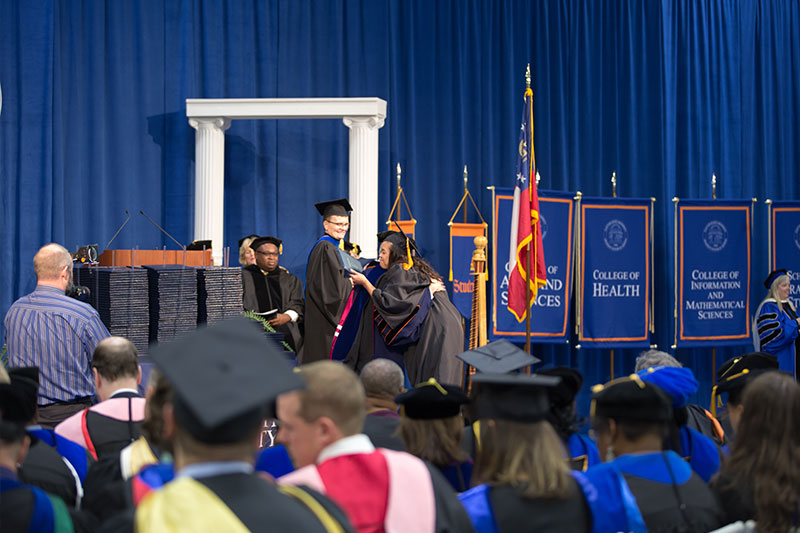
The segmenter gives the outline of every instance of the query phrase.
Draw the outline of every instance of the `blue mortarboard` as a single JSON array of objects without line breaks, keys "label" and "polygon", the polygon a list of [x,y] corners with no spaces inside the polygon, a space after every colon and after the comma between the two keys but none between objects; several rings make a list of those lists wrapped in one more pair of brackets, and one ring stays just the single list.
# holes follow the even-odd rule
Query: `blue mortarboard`
[{"label": "blue mortarboard", "polygon": [[771,272],[764,281],[765,288],[770,289],[775,280],[780,277],[788,274],[786,269],[778,269]]},{"label": "blue mortarboard", "polygon": [[686,406],[690,395],[696,392],[698,388],[698,384],[691,370],[684,367],[677,367],[655,366],[639,371],[638,374],[643,381],[650,383],[659,387],[672,397],[672,408],[677,409]]}]

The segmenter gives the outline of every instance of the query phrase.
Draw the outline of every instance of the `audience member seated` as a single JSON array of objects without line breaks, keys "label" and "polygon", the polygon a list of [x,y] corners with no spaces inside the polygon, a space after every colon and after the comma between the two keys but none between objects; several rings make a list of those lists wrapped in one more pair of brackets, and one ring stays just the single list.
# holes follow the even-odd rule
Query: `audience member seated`
[{"label": "audience member seated", "polygon": [[0,525],[4,532],[35,532],[48,533],[76,531],[93,531],[93,523],[89,516],[69,509],[61,499],[38,488],[21,482],[18,477],[17,465],[24,462],[30,443],[30,439],[23,425],[3,419],[0,412]]},{"label": "audience member seated", "polygon": [[474,402],[480,421],[480,447],[476,460],[473,478],[479,485],[460,495],[477,532],[588,532],[592,522],[590,512],[578,483],[571,473],[562,442],[546,418],[550,409],[547,389],[556,385],[560,379],[554,376],[488,375],[474,375],[474,384],[479,385]]},{"label": "audience member seated", "polygon": [[[160,371],[154,368],[150,373],[146,394],[145,414],[141,426],[141,436],[124,448],[117,454],[108,454],[101,460],[92,466],[86,479],[84,507],[92,512],[101,522],[105,522],[115,515],[131,508],[131,504],[137,503],[131,479],[146,467],[162,462],[169,463],[171,471],[171,441],[163,435],[163,408],[167,403],[171,403],[172,389],[170,384]],[[168,481],[173,477],[170,471]]]},{"label": "audience member seated", "polygon": [[582,471],[601,462],[596,443],[589,437],[578,432],[580,422],[575,409],[575,398],[580,390],[583,383],[583,376],[576,370],[566,367],[556,367],[537,371],[537,375],[561,377],[561,381],[556,386],[547,388],[550,405],[550,410],[547,416],[548,421],[558,434],[567,450],[570,458],[570,465],[572,469]]},{"label": "audience member seated", "polygon": [[672,400],[673,418],[668,425],[669,432],[664,448],[680,454],[691,466],[694,471],[707,483],[718,470],[722,459],[725,454],[722,449],[715,444],[713,440],[690,427],[686,423],[687,419],[686,410],[689,395],[694,394],[699,386],[691,370],[687,368],[663,367],[649,367],[637,373],[643,381],[654,384],[659,387],[670,396]]},{"label": "audience member seated", "polygon": [[[51,494],[60,498],[70,507],[79,508],[81,502],[83,480],[79,475],[76,468],[53,447],[34,435],[40,428],[35,425],[38,383],[39,378],[38,369],[33,368],[8,368],[9,383],[0,383],[0,410],[4,415],[3,420],[24,425],[30,438],[30,445],[24,461],[20,464],[17,472],[20,481],[40,488]],[[76,448],[71,455],[74,461],[82,467],[84,475],[87,464],[86,451],[75,444],[68,441],[64,444]]]},{"label": "audience member seated", "polygon": [[303,380],[292,372],[282,353],[244,319],[239,318],[200,329],[180,339],[154,348],[151,357],[173,386],[172,402],[163,408],[163,433],[173,436],[175,479],[144,497],[135,511],[136,531],[300,531],[305,532],[326,531],[330,526],[351,531],[343,513],[328,499],[312,491],[293,487],[281,489],[253,472],[257,437],[268,414],[267,406],[275,401],[277,395],[303,386]]},{"label": "audience member seated", "polygon": [[[456,356],[465,363],[475,368],[477,373],[496,374],[518,373],[521,369],[540,363],[540,359],[520,349],[509,341],[502,339],[471,350],[466,351]],[[465,413],[468,424],[464,429],[462,440],[462,447],[472,457],[476,457],[480,442],[477,437],[480,433],[480,422],[477,417],[472,411],[472,404],[466,408]],[[471,392],[473,396],[477,393],[478,385],[471,385]]]},{"label": "audience member seated", "polygon": [[472,459],[460,446],[464,423],[461,414],[461,406],[469,402],[469,398],[462,391],[460,387],[438,383],[433,377],[418,386],[396,397],[395,401],[401,405],[401,421],[399,431],[408,452],[436,466],[450,483],[456,492],[464,492],[469,488],[473,465]]},{"label": "audience member seated", "polygon": [[95,459],[108,455],[115,456],[123,448],[138,438],[140,434],[139,426],[144,416],[145,399],[139,396],[138,385],[141,379],[141,369],[138,363],[138,351],[130,341],[121,337],[110,337],[100,342],[95,350],[91,365],[99,403],[71,416],[54,428],[56,433],[77,443],[86,448]]},{"label": "audience member seated", "polygon": [[800,500],[800,395],[800,386],[790,375],[768,370],[752,380],[745,388],[737,417],[737,437],[733,443],[730,458],[724,462],[718,475],[712,482],[712,487],[722,505],[726,521],[756,519],[758,531],[785,532],[799,525],[798,507]]},{"label": "audience member seated", "polygon": [[300,367],[298,374],[306,381],[306,388],[280,395],[277,404],[277,413],[281,423],[277,441],[284,443],[298,470],[279,479],[282,484],[307,485],[327,494],[344,509],[357,531],[418,532],[471,531],[469,519],[449,485],[436,468],[407,453],[375,448],[367,436],[361,433],[365,411],[364,391],[355,373],[343,364],[330,361],[320,361]]},{"label": "audience member seated", "polygon": [[398,451],[405,451],[404,443],[397,433],[400,424],[400,418],[394,398],[403,392],[404,382],[403,370],[395,363],[389,359],[381,358],[367,363],[361,371],[360,378],[366,397],[366,415],[364,421],[363,433],[369,437],[375,447],[392,449]]},{"label": "audience member seated", "polygon": [[[728,439],[727,431],[716,417],[702,406],[694,404],[686,404],[685,409],[687,418],[685,425],[712,439],[718,446],[724,446]],[[638,373],[648,368],[661,366],[668,367],[684,367],[679,361],[669,354],[655,349],[651,349],[641,353],[636,359],[634,371]]]},{"label": "audience member seated", "polygon": [[672,419],[671,398],[657,386],[644,381],[636,374],[593,387],[592,412],[592,425],[597,437],[598,450],[607,462],[589,469],[585,475],[594,486],[605,498],[619,503],[605,506],[612,508],[625,507],[626,524],[615,524],[615,531],[655,531],[664,532],[693,531],[701,532],[713,530],[721,525],[721,512],[714,496],[704,482],[677,453],[663,450],[663,443],[668,433],[667,426]]},{"label": "audience member seated", "polygon": [[713,387],[711,397],[711,407],[714,412],[721,406],[722,394],[727,394],[724,411],[720,415],[719,419],[724,426],[730,440],[734,440],[739,420],[743,411],[742,396],[746,385],[761,373],[771,370],[777,370],[779,364],[776,356],[761,352],[752,352],[730,359],[724,363],[717,372],[717,384]]}]

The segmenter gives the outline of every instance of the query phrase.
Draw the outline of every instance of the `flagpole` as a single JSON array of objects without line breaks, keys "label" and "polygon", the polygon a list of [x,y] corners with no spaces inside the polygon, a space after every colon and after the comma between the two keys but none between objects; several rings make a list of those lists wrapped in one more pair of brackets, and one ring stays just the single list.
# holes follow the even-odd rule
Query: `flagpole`
[{"label": "flagpole", "polygon": [[[525,299],[526,311],[526,331],[525,352],[531,354],[531,304],[530,299],[531,293],[530,284],[533,276],[535,276],[535,266],[532,261],[532,246],[535,236],[531,230],[531,239],[527,247],[527,268],[528,274],[526,282],[526,295]],[[526,82],[526,90],[531,89],[531,72],[530,65],[528,63],[525,76]],[[530,192],[535,183],[530,183],[530,178],[534,178],[532,170],[528,175],[529,180],[528,187],[530,199]],[[531,155],[533,151],[533,139],[531,134],[530,141],[531,145],[528,149]],[[529,225],[532,229],[532,220],[529,208]],[[527,126],[532,129],[532,123]],[[530,367],[527,371],[530,372]]]}]

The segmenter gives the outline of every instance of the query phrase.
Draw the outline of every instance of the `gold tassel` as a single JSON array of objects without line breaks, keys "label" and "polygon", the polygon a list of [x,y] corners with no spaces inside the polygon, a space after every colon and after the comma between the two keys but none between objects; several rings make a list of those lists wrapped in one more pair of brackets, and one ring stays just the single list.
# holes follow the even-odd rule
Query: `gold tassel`
[{"label": "gold tassel", "polygon": [[407,261],[404,265],[403,267],[405,270],[409,270],[414,265],[413,261],[410,248],[410,242],[408,238],[406,236],[406,243]]}]

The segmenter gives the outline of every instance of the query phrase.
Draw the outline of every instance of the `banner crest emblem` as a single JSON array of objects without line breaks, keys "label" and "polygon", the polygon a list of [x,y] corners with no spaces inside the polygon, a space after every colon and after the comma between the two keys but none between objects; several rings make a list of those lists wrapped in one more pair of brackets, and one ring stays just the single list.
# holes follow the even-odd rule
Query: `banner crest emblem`
[{"label": "banner crest emblem", "polygon": [[613,219],[605,225],[603,236],[605,245],[608,249],[615,252],[619,251],[625,248],[628,240],[628,232],[627,228],[623,222],[617,219]]},{"label": "banner crest emblem", "polygon": [[716,220],[711,220],[705,227],[703,231],[703,241],[706,247],[709,251],[716,252],[720,251],[725,248],[728,240],[728,233],[727,229],[723,223]]}]

